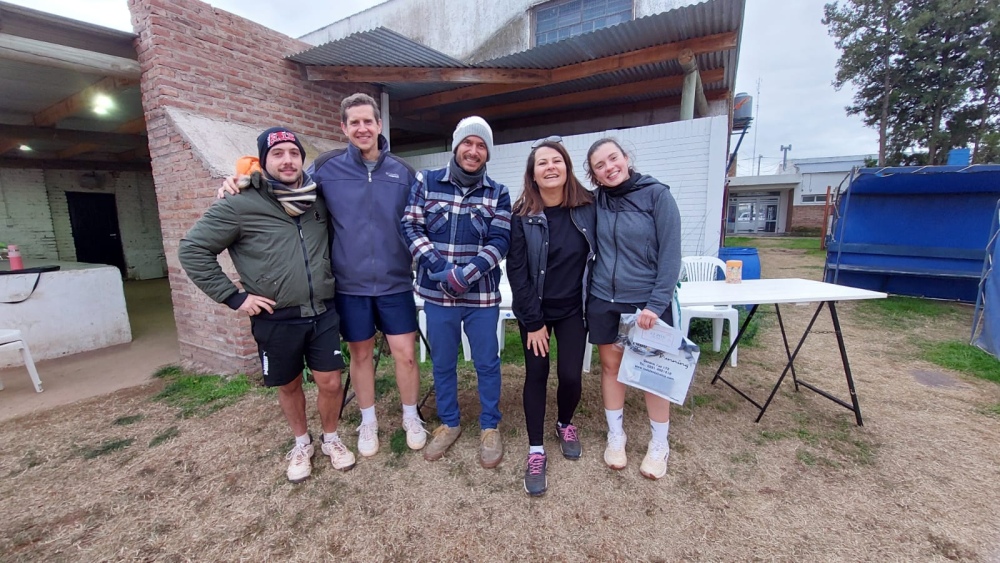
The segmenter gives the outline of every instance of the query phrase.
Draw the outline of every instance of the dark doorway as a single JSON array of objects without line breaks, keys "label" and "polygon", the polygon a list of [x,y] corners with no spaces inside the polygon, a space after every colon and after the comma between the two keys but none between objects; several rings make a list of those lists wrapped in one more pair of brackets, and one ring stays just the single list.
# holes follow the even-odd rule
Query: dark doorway
[{"label": "dark doorway", "polygon": [[121,240],[115,198],[114,194],[94,193],[66,192],[68,206],[77,259],[80,262],[112,265],[118,267],[124,277],[126,273],[126,267]]}]

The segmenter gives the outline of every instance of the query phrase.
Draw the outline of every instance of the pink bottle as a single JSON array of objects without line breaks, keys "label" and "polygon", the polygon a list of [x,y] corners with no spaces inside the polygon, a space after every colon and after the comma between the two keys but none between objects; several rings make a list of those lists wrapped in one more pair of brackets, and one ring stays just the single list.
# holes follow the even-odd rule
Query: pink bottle
[{"label": "pink bottle", "polygon": [[19,250],[16,245],[8,245],[8,255],[10,263],[10,270],[14,271],[23,269],[23,261]]}]

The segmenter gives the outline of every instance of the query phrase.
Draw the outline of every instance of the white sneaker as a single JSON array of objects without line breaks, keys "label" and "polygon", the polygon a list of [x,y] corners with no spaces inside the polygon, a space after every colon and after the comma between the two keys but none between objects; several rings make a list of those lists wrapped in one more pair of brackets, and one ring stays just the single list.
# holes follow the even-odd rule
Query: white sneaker
[{"label": "white sneaker", "polygon": [[670,452],[669,443],[662,443],[657,441],[651,440],[648,445],[647,453],[641,465],[640,470],[641,474],[645,477],[655,480],[659,479],[666,475],[667,471],[667,460]]},{"label": "white sneaker", "polygon": [[323,454],[329,456],[334,469],[347,471],[355,466],[355,455],[338,439],[331,442],[323,442],[322,449]]},{"label": "white sneaker", "polygon": [[627,437],[624,432],[618,433],[608,432],[607,445],[604,455],[605,462],[611,469],[618,470],[625,469],[627,462],[625,448]]},{"label": "white sneaker", "polygon": [[372,423],[366,424],[362,423],[356,430],[359,432],[357,445],[359,453],[363,456],[368,457],[373,456],[377,453],[379,448],[378,431],[377,423]]},{"label": "white sneaker", "polygon": [[311,463],[311,459],[314,453],[314,448],[312,444],[303,445],[297,443],[293,449],[285,456],[289,463],[286,473],[287,479],[292,483],[299,483],[304,481],[310,477],[312,468]]},{"label": "white sneaker", "polygon": [[402,426],[406,433],[407,446],[412,450],[421,450],[426,444],[427,436],[427,432],[422,421],[417,417],[412,418],[404,417]]}]

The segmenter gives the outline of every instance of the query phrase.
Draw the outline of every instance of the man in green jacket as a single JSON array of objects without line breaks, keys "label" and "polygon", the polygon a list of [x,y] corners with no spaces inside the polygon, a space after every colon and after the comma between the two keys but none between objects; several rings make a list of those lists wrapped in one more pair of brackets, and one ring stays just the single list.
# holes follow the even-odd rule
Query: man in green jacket
[{"label": "man in green jacket", "polygon": [[[287,479],[295,484],[309,478],[314,447],[307,427],[306,402],[302,387],[302,369],[308,364],[318,389],[317,406],[324,432],[322,452],[330,457],[334,469],[347,470],[355,466],[355,456],[340,440],[337,431],[343,395],[341,372],[345,364],[340,349],[339,318],[334,305],[334,282],[330,261],[328,215],[324,203],[316,198],[316,185],[303,170],[305,152],[295,133],[285,128],[272,127],[257,138],[261,171],[251,175],[250,186],[237,196],[217,200],[179,243],[179,261],[193,282],[213,300],[250,315],[253,336],[257,342],[264,381],[266,386],[278,388],[279,404],[295,436],[296,445],[288,454]],[[242,291],[230,280],[219,264],[216,256],[227,249],[239,276]]]}]

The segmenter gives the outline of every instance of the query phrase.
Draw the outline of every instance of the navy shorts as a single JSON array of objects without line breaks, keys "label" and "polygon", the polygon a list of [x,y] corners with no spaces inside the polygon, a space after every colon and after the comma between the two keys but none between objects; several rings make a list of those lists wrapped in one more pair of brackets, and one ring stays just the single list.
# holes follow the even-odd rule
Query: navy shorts
[{"label": "navy shorts", "polygon": [[417,313],[413,291],[409,290],[404,292],[381,296],[358,296],[335,293],[335,305],[341,317],[341,333],[345,342],[363,342],[373,337],[378,329],[387,335],[398,335],[416,332],[418,328]]},{"label": "navy shorts", "polygon": [[[613,344],[618,337],[621,314],[630,314],[645,308],[645,304],[612,303],[591,295],[588,299],[587,316],[590,343],[600,345]],[[671,308],[668,307],[660,318],[668,324],[673,325]]]},{"label": "navy shorts", "polygon": [[307,364],[312,371],[327,372],[342,370],[345,366],[340,344],[339,329],[339,318],[335,309],[331,308],[316,317],[301,319],[274,320],[251,317],[252,333],[257,343],[262,369],[264,384],[269,387],[278,387],[293,382]]}]

